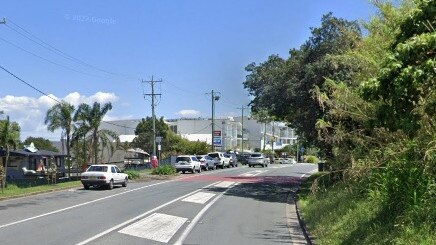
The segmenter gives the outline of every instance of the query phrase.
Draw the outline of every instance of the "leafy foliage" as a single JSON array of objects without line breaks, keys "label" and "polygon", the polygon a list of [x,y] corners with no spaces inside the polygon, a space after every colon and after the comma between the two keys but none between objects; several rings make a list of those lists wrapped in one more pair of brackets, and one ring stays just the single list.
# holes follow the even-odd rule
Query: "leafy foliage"
[{"label": "leafy foliage", "polygon": [[124,173],[126,173],[128,175],[128,179],[132,180],[133,179],[138,179],[140,178],[140,174],[139,171],[133,170],[125,170]]},{"label": "leafy foliage", "polygon": [[[158,119],[160,120],[156,120],[156,135],[163,137],[161,144],[162,146],[162,154],[164,159],[166,155],[175,154],[173,155],[182,154],[206,154],[209,150],[209,146],[204,142],[192,142],[188,140],[183,138],[171,131],[167,124],[165,123],[163,118]],[[135,133],[137,136],[132,143],[132,146],[141,148],[147,151],[151,150],[153,146],[152,119],[151,117],[146,117],[148,118],[142,120],[138,125],[135,131]]]},{"label": "leafy foliage", "polygon": [[40,137],[35,137],[29,136],[23,141],[21,145],[29,145],[33,142],[36,148],[42,150],[46,150],[55,152],[59,152],[58,148],[55,147],[50,141],[50,140]]},{"label": "leafy foliage", "polygon": [[[312,38],[298,50],[291,50],[291,56],[286,60],[272,56],[264,64],[247,66],[248,75],[244,84],[254,98],[251,103],[254,111],[264,109],[270,114],[288,121],[309,144],[313,144],[327,155],[331,171],[327,176],[329,183],[336,183],[335,187],[327,187],[325,193],[320,188],[312,188],[321,192],[313,197],[328,202],[320,204],[325,215],[315,213],[312,217],[318,222],[327,215],[329,224],[320,230],[321,241],[328,243],[333,241],[324,238],[337,231],[336,224],[337,216],[345,223],[333,243],[357,243],[370,244],[375,242],[386,243],[405,241],[409,244],[432,240],[436,226],[436,212],[434,208],[436,201],[436,85],[436,0],[404,0],[394,4],[389,1],[374,1],[379,11],[368,23],[363,23],[368,33],[364,37],[360,37],[358,29],[329,15],[324,16],[321,28],[312,30]],[[423,239],[413,236],[404,240],[399,239],[398,235],[406,236],[411,231],[420,231],[421,226],[424,232]],[[338,202],[343,197],[351,200],[343,208],[336,209]],[[325,205],[335,211],[333,216],[325,211]],[[323,199],[331,193],[337,196]],[[354,210],[363,212],[354,216]],[[380,240],[374,239],[374,231]],[[278,101],[271,102],[271,97]],[[273,94],[279,89],[281,93]]]},{"label": "leafy foliage", "polygon": [[153,170],[151,174],[154,175],[173,175],[177,173],[177,172],[174,166],[170,165],[162,165],[164,166],[160,166],[154,169]]},{"label": "leafy foliage", "polygon": [[[117,133],[113,131],[105,129],[100,129],[100,125],[103,121],[103,117],[112,109],[112,103],[107,103],[103,105],[95,101],[91,108],[90,105],[83,103],[79,106],[74,116],[74,121],[81,121],[80,126],[77,130],[75,137],[78,141],[82,137],[86,136],[90,132],[89,139],[91,141],[93,157],[93,162],[96,163],[98,162],[99,142],[101,142],[102,152],[103,155],[103,149],[107,149],[111,155],[120,142],[119,137]],[[116,142],[116,147],[111,143],[114,141]]]},{"label": "leafy foliage", "polygon": [[6,120],[0,122],[0,146],[6,153],[2,177],[1,187],[2,185],[2,192],[5,185],[8,174],[7,176],[7,173],[9,161],[10,150],[14,149],[18,146],[19,142],[20,134],[20,128],[18,124],[18,123],[10,121],[9,116],[8,117],[7,115]]},{"label": "leafy foliage", "polygon": [[309,144],[324,144],[318,140],[315,125],[317,119],[324,117],[328,108],[322,108],[312,92],[317,87],[322,89],[326,78],[330,78],[351,83],[355,73],[360,70],[353,56],[345,55],[347,51],[354,47],[360,39],[360,28],[357,22],[334,17],[330,13],[322,17],[321,27],[312,29],[312,35],[306,43],[301,46],[299,50],[294,49],[290,51],[290,57],[286,60],[274,55],[269,57],[267,61],[258,65],[252,63],[245,68],[248,73],[244,86],[254,98],[250,103],[253,112],[264,110],[278,119],[288,121],[290,125],[295,128],[299,136],[303,137]]}]

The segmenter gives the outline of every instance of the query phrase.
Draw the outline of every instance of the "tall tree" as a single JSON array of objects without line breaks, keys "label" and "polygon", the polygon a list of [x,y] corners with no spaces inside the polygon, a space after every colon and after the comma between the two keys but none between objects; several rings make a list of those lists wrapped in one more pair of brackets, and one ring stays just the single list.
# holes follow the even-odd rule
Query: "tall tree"
[{"label": "tall tree", "polygon": [[19,142],[20,134],[20,128],[18,124],[14,122],[10,122],[9,116],[7,116],[5,122],[4,120],[0,128],[0,146],[5,150],[6,154],[6,159],[4,169],[4,174],[2,182],[2,188],[4,188],[7,177],[7,175],[9,160],[10,150],[14,149],[18,146]]},{"label": "tall tree", "polygon": [[65,132],[66,138],[67,161],[68,171],[69,177],[71,172],[70,171],[71,165],[70,158],[71,136],[74,123],[73,120],[73,115],[75,110],[75,106],[65,102],[55,105],[47,111],[45,119],[45,123],[49,131],[53,132],[57,129],[61,129]]},{"label": "tall tree", "polygon": [[247,75],[244,86],[254,98],[250,104],[254,112],[266,108],[270,114],[281,120],[285,120],[296,129],[298,135],[310,143],[317,145],[322,144],[318,139],[315,127],[317,119],[324,117],[329,108],[322,108],[314,95],[314,89],[318,87],[323,89],[326,78],[351,83],[357,71],[361,69],[356,63],[356,59],[352,56],[345,53],[354,47],[361,37],[360,27],[357,22],[334,17],[330,12],[322,17],[321,27],[312,28],[312,36],[298,49],[291,50],[289,58],[285,60],[277,56],[270,56],[267,61],[258,65],[252,63],[246,67]]},{"label": "tall tree", "polygon": [[114,132],[110,130],[99,129],[100,126],[106,113],[112,109],[112,103],[107,103],[102,106],[99,102],[94,102],[93,106],[83,103],[79,106],[74,117],[74,121],[82,121],[82,134],[86,136],[87,131],[91,132],[92,146],[92,153],[94,157],[93,162],[98,163],[99,143],[100,139],[107,147],[107,141],[111,138],[118,143],[119,141],[119,136]]},{"label": "tall tree", "polygon": [[[134,147],[137,147],[149,152],[151,152],[153,147],[153,124],[152,117],[147,117],[141,121],[137,126],[135,130],[135,135],[138,135],[133,141],[131,145]],[[156,136],[160,136],[163,137],[162,148],[167,150],[169,145],[168,138],[169,140],[168,133],[170,132],[170,128],[168,126],[164,121],[163,116],[158,120],[156,120]]]}]

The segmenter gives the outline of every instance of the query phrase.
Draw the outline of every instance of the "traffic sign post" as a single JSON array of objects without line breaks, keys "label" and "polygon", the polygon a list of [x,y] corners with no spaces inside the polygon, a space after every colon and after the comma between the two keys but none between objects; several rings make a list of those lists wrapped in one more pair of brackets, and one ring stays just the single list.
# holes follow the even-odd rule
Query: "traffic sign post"
[{"label": "traffic sign post", "polygon": [[218,130],[219,131],[214,131],[213,134],[213,145],[216,146],[221,147],[222,145],[222,132]]}]

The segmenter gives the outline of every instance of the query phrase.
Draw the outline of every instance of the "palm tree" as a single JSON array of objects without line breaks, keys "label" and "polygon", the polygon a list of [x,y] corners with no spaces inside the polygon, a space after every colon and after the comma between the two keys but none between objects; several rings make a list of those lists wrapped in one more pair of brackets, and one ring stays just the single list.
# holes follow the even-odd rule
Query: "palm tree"
[{"label": "palm tree", "polygon": [[[106,148],[108,152],[108,157],[109,155],[108,162],[110,159],[113,155],[115,150],[119,148],[120,143],[119,136],[116,132],[106,129],[100,129],[98,132],[98,142],[102,142],[102,149],[101,156],[103,160],[104,150]],[[115,140],[115,145],[113,144],[113,140]]]},{"label": "palm tree", "polygon": [[91,133],[92,145],[93,147],[92,152],[94,155],[94,163],[98,163],[98,157],[99,141],[101,140],[104,145],[108,146],[107,142],[112,138],[118,143],[119,142],[119,138],[116,132],[109,130],[103,129],[99,130],[100,125],[103,120],[103,118],[108,111],[112,109],[111,103],[107,103],[102,106],[98,102],[94,102],[93,106],[91,107],[87,104],[83,103],[79,106],[74,117],[74,121],[81,121],[83,130]]},{"label": "palm tree", "polygon": [[72,130],[74,125],[73,118],[73,114],[75,110],[75,107],[69,103],[63,102],[64,103],[57,104],[48,110],[45,119],[45,123],[49,131],[53,132],[57,129],[61,129],[65,131],[66,139],[67,160],[68,172],[69,176],[71,175],[70,168],[70,158],[71,136]]},{"label": "palm tree", "polygon": [[7,116],[5,122],[4,120],[3,126],[0,130],[0,144],[6,152],[6,158],[4,170],[4,176],[2,176],[2,192],[5,185],[6,180],[7,176],[7,169],[9,162],[9,157],[11,148],[12,149],[16,149],[19,143],[19,141],[20,135],[19,137],[20,128],[18,124],[14,122],[15,123],[11,123],[9,119],[9,116]]}]

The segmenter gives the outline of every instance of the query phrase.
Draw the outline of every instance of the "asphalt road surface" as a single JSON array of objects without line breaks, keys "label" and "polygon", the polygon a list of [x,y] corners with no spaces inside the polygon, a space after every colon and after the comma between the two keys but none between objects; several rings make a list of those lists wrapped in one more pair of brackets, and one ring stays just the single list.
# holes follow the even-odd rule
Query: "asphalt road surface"
[{"label": "asphalt road surface", "polygon": [[263,244],[302,244],[293,238],[289,223],[289,201],[291,192],[295,191],[297,184],[302,178],[316,171],[316,165],[305,164],[279,165],[273,164],[266,168],[258,167],[254,168],[242,167],[211,171],[198,174],[185,174],[171,180],[129,183],[127,188],[117,187],[112,190],[96,189],[86,190],[79,188],[4,201],[0,201],[0,244],[123,244]]}]

